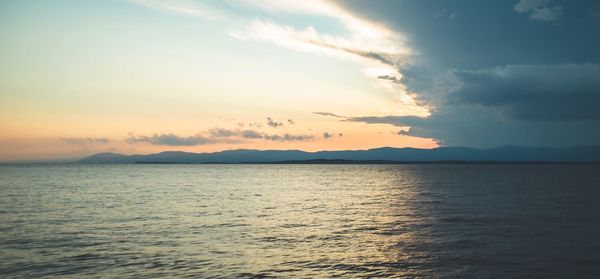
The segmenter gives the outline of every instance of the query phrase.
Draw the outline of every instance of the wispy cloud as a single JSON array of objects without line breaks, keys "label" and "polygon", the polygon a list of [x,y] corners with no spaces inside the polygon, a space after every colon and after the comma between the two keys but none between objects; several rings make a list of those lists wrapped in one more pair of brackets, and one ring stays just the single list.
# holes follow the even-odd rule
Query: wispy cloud
[{"label": "wispy cloud", "polygon": [[318,115],[334,117],[339,118],[345,118],[345,116],[338,115],[334,113],[328,112],[313,112],[313,114],[317,114]]},{"label": "wispy cloud", "polygon": [[559,5],[550,6],[549,4],[550,0],[520,0],[514,7],[515,10],[520,13],[530,13],[530,20],[553,21],[558,19],[562,15],[563,7]]},{"label": "wispy cloud", "polygon": [[353,117],[349,117],[341,121],[348,122],[359,122],[369,124],[386,124],[396,126],[402,126],[400,127],[408,126],[413,123],[426,119],[422,117],[408,116],[399,116],[390,115],[386,116],[367,116]]},{"label": "wispy cloud", "polygon": [[[264,41],[268,42],[297,51],[308,52],[343,58],[355,59],[362,62],[365,74],[374,79],[381,75],[396,76],[399,80],[401,76],[399,69],[410,62],[416,53],[408,44],[406,37],[402,34],[388,28],[384,25],[358,16],[352,12],[331,1],[321,0],[308,0],[304,1],[284,0],[277,1],[273,0],[262,1],[256,0],[248,0],[244,2],[268,12],[277,13],[302,14],[337,21],[345,31],[334,34],[321,32],[315,26],[296,26],[279,24],[269,20],[257,19],[251,22],[245,30],[236,30],[229,33],[238,39]],[[392,89],[398,91],[403,91],[401,87]]]},{"label": "wispy cloud", "polygon": [[195,1],[183,0],[129,0],[129,2],[163,12],[183,15],[195,17],[208,20],[216,20],[224,17],[223,11],[208,5],[205,5]]},{"label": "wispy cloud", "polygon": [[[278,45],[300,51],[313,52],[344,57],[356,57],[370,59],[388,65],[395,65],[401,61],[400,59],[412,53],[409,48],[403,49],[395,46],[392,39],[384,38],[379,38],[383,41],[379,44],[366,40],[377,40],[375,33],[365,37],[361,34],[352,34],[351,37],[347,37],[324,34],[317,31],[317,29],[311,26],[301,29],[286,25],[280,25],[269,21],[259,20],[253,20],[245,32],[232,32],[231,34],[238,38],[245,39],[257,39],[271,42]],[[395,43],[402,45],[399,41]]]},{"label": "wispy cloud", "polygon": [[403,77],[401,70],[413,64],[417,53],[414,49],[409,46],[408,41],[404,35],[381,24],[360,17],[331,1],[320,0],[298,1],[287,0],[277,1],[258,1],[250,0],[245,2],[260,8],[268,12],[277,13],[304,14],[336,21],[342,26],[344,31],[326,33],[312,25],[289,25],[277,23],[271,20],[255,19],[243,30],[236,30],[229,32],[233,37],[243,40],[249,40],[266,42],[297,51],[312,53],[356,61],[362,66],[364,75],[374,80],[380,88],[389,91],[399,114],[418,115],[430,115],[429,107],[416,102],[413,93],[408,91],[408,87],[404,84]]},{"label": "wispy cloud", "polygon": [[[250,0],[215,2],[208,1],[199,3],[181,0],[160,1],[156,0],[130,0],[141,5],[162,11],[207,18],[215,18],[225,15],[244,15],[239,17],[227,16],[242,22],[246,21],[249,15],[254,15],[254,19],[247,21],[243,28],[233,27],[228,33],[236,39],[269,43],[300,52],[307,52],[355,61],[363,68],[363,73],[383,88],[393,94],[392,99],[404,114],[428,114],[428,108],[422,107],[414,102],[413,96],[403,84],[401,70],[412,63],[417,52],[409,46],[406,36],[380,23],[359,16],[354,12],[343,7],[334,1],[322,0]],[[282,23],[278,21],[284,15],[299,15],[319,21],[324,20],[337,23],[341,28],[325,32],[315,25],[298,23]]]},{"label": "wispy cloud", "polygon": [[155,145],[178,146],[192,146],[210,144],[216,142],[210,138],[205,137],[200,135],[188,136],[182,136],[176,135],[172,133],[167,134],[155,134],[151,136],[137,136],[131,135],[127,138],[127,142],[131,144],[134,143],[147,143]]},{"label": "wispy cloud", "polygon": [[112,141],[110,139],[101,137],[61,137],[60,140],[67,143],[72,144],[80,145],[95,144],[104,144],[109,143]]}]

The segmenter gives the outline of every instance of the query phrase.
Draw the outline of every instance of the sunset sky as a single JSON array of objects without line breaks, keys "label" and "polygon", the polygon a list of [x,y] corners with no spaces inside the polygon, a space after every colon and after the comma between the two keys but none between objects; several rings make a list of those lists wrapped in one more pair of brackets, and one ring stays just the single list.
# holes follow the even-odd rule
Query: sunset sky
[{"label": "sunset sky", "polygon": [[100,152],[143,154],[171,150],[202,152],[236,149],[281,149],[322,150],[365,149],[382,146],[432,148],[442,145],[487,148],[505,145],[564,146],[600,144],[600,3],[593,1],[523,0],[499,1],[419,1],[229,0],[220,1],[152,0],[111,1],[0,1],[0,161],[76,158]]}]

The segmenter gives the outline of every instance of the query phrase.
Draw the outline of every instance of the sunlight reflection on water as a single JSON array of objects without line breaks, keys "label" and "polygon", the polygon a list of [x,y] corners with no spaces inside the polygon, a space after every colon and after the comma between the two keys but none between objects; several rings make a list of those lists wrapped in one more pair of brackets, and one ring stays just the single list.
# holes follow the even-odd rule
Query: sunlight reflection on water
[{"label": "sunlight reflection on water", "polygon": [[37,166],[0,166],[0,273],[9,276],[166,276],[318,277],[337,276],[356,277],[375,276],[416,277],[525,277],[532,276],[563,277],[567,275],[599,275],[600,249],[597,199],[600,195],[600,166],[521,166],[330,165],[37,165]]}]

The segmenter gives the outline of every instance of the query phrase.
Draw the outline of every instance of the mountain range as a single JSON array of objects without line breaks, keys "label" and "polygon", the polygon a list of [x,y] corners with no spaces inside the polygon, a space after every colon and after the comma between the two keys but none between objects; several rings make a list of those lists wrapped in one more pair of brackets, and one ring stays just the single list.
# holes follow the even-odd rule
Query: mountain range
[{"label": "mountain range", "polygon": [[176,151],[170,151],[145,155],[126,155],[114,153],[100,153],[81,159],[77,163],[93,163],[97,164],[120,163],[404,163],[463,162],[554,162],[577,163],[600,163],[600,145],[563,148],[546,148],[507,146],[490,149],[479,149],[463,147],[442,147],[431,149],[403,148],[395,148],[387,147],[364,150],[328,151],[309,152],[297,150],[231,150],[209,153],[196,153]]}]

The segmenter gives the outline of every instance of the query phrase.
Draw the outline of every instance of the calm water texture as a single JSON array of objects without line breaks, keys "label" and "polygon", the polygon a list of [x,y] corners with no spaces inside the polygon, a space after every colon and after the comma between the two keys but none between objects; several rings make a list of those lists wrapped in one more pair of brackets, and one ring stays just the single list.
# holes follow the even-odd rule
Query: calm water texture
[{"label": "calm water texture", "polygon": [[342,277],[547,278],[600,278],[600,166],[544,165],[318,165],[46,165],[0,166],[0,277],[120,277]]}]

